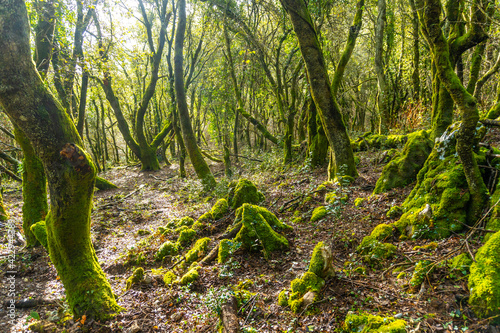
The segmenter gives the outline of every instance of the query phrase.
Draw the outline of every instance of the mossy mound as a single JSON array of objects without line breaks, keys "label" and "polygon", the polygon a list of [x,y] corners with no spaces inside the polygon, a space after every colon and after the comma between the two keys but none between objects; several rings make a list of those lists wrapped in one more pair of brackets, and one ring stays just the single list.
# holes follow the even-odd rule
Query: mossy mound
[{"label": "mossy mound", "polygon": [[132,285],[141,283],[144,279],[144,270],[142,267],[138,267],[133,273],[126,281],[126,290],[127,290],[131,289]]},{"label": "mossy mound", "polygon": [[252,182],[246,179],[240,179],[234,188],[231,189],[229,195],[229,203],[232,209],[236,209],[240,207],[245,203],[253,204],[257,204],[261,202],[265,199],[264,195],[262,194]]},{"label": "mossy mound", "polygon": [[173,282],[184,286],[194,282],[195,281],[199,278],[199,274],[198,269],[199,271],[200,267],[196,262],[194,262],[185,274],[177,280]]},{"label": "mossy mound", "polygon": [[315,247],[313,251],[309,265],[308,271],[313,273],[322,278],[325,279],[333,275],[334,273],[333,263],[333,259],[332,254],[330,248],[323,243],[324,242],[319,242]]},{"label": "mossy mound", "polygon": [[438,243],[436,242],[430,242],[430,243],[420,246],[416,246],[412,249],[415,251],[421,250],[426,251],[433,251],[437,249],[438,245]]},{"label": "mossy mound", "polygon": [[265,255],[271,252],[288,248],[288,243],[287,239],[277,232],[291,229],[293,228],[283,223],[272,213],[264,208],[246,203],[237,209],[234,224],[228,228],[228,232],[241,226],[240,230],[234,239],[235,242],[240,242],[243,249],[252,250],[262,249]]},{"label": "mossy mound", "polygon": [[500,256],[500,232],[496,232],[478,251],[475,257],[476,262],[472,263],[468,282],[470,291],[469,304],[477,316],[481,318],[487,318],[496,316],[493,323],[500,324]]},{"label": "mossy mound", "polygon": [[403,211],[401,207],[399,206],[394,206],[390,208],[386,214],[387,217],[391,219],[398,218],[403,214]]},{"label": "mossy mound", "polygon": [[328,214],[328,212],[324,206],[317,206],[313,211],[311,217],[310,222],[316,222],[320,220]]},{"label": "mossy mound", "polygon": [[351,146],[354,152],[362,151],[370,149],[381,149],[398,148],[404,145],[408,139],[408,135],[384,135],[372,134],[370,131],[360,136],[355,141],[351,141]]},{"label": "mossy mound", "polygon": [[346,317],[344,323],[343,328],[346,332],[375,333],[406,333],[406,321],[400,319],[396,319],[392,317],[384,317],[363,313],[358,315],[350,313]]},{"label": "mossy mound", "polygon": [[409,184],[415,180],[419,171],[420,171],[432,150],[433,144],[432,140],[430,138],[429,131],[421,130],[408,135],[408,139],[402,151],[397,153],[384,168],[376,184],[373,194],[379,194],[396,187],[403,187]]},{"label": "mossy mound", "polygon": [[467,209],[470,197],[466,180],[463,169],[455,149],[458,126],[454,124],[449,127],[441,137],[436,140],[435,146],[417,177],[417,184],[405,201],[402,206],[405,212],[395,225],[403,235],[413,238],[441,239],[447,237],[453,232],[461,231],[467,220]]},{"label": "mossy mound", "polygon": [[458,273],[463,275],[467,275],[473,262],[468,253],[463,253],[454,257],[450,260],[448,262],[448,267],[451,272]]},{"label": "mossy mound", "polygon": [[201,259],[205,256],[210,242],[210,238],[206,237],[198,240],[196,242],[191,249],[187,252],[185,256],[185,260],[186,264],[190,264]]},{"label": "mossy mound", "polygon": [[234,252],[235,251],[241,246],[241,243],[236,242],[232,240],[224,239],[222,240],[221,240],[219,244],[218,255],[218,263],[220,264],[224,264]]},{"label": "mossy mound", "polygon": [[326,279],[334,274],[333,261],[331,250],[323,242],[319,242],[313,251],[308,271],[301,277],[294,279],[291,283],[290,290],[286,290],[281,291],[278,297],[278,304],[281,306],[290,306],[291,310],[295,313],[299,312],[303,307],[313,303],[324,284]]},{"label": "mossy mound", "polygon": [[[491,215],[485,227],[487,230],[500,231],[500,181],[499,181],[492,196],[490,200],[489,206],[494,208],[491,211]],[[487,241],[492,235],[492,233],[486,233],[484,240]]]},{"label": "mossy mound", "polygon": [[187,228],[180,231],[177,243],[182,246],[190,245],[196,236],[196,231],[190,228]]},{"label": "mossy mound", "polygon": [[196,230],[202,229],[206,227],[212,221],[218,220],[225,216],[229,209],[229,205],[226,199],[223,198],[218,200],[210,210],[199,217],[197,221],[193,224],[192,228]]},{"label": "mossy mound", "polygon": [[163,279],[164,282],[166,286],[170,286],[177,278],[177,276],[172,271],[168,271],[168,272],[164,274]]},{"label": "mossy mound", "polygon": [[172,255],[177,255],[179,249],[179,245],[178,243],[174,243],[170,241],[167,241],[161,245],[158,251],[155,256],[156,260],[161,260],[165,257],[169,255],[174,256]]},{"label": "mossy mound", "polygon": [[363,255],[363,259],[367,262],[371,263],[375,263],[382,259],[386,259],[391,257],[395,253],[397,249],[395,245],[388,243],[383,242],[393,237],[394,228],[392,224],[380,224],[376,226],[370,235],[365,237],[357,248],[357,252]]},{"label": "mossy mound", "polygon": [[41,221],[34,224],[30,227],[31,232],[33,233],[35,237],[46,250],[48,250],[47,234],[46,225],[45,221]]},{"label": "mossy mound", "polygon": [[418,291],[421,285],[428,276],[430,274],[434,271],[435,265],[435,264],[428,260],[423,260],[418,262],[417,262],[411,279],[409,283],[410,287],[409,291],[411,292],[409,293],[414,293]]}]

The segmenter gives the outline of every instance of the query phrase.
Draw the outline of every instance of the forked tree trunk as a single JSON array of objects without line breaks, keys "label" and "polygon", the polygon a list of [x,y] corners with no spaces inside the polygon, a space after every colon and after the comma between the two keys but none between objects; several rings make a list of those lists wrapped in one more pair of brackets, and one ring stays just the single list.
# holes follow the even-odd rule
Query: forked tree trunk
[{"label": "forked tree trunk", "polygon": [[76,318],[86,315],[102,321],[117,313],[121,309],[117,304],[110,286],[98,262],[90,237],[90,213],[95,177],[95,169],[91,159],[81,148],[82,142],[70,118],[60,107],[46,88],[35,68],[31,55],[29,36],[29,25],[26,7],[23,0],[3,0],[0,9],[0,102],[13,122],[26,134],[42,162],[47,177],[51,200],[50,211],[46,219],[49,252],[51,260],[56,268],[66,290],[67,299],[71,309]]}]

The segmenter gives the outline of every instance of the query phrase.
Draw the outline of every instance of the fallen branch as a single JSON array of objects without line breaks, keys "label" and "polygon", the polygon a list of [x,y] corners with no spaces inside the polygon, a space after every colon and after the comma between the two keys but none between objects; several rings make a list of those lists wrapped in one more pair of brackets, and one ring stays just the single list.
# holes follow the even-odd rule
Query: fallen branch
[{"label": "fallen branch", "polygon": [[239,321],[237,315],[237,301],[235,296],[231,296],[227,302],[221,307],[221,321],[223,329],[223,332],[228,333],[236,333],[240,332]]},{"label": "fallen branch", "polygon": [[11,171],[6,168],[2,165],[0,163],[0,170],[7,174],[9,176],[13,179],[19,182],[22,182],[22,179],[16,175]]},{"label": "fallen branch", "polygon": [[213,161],[219,163],[223,163],[223,160],[217,158],[212,156],[205,151],[201,150],[201,152],[204,156]]},{"label": "fallen branch", "polygon": [[97,210],[112,206],[121,202],[133,195],[145,187],[145,184],[141,184],[138,188],[130,193],[124,197],[118,200],[108,203],[96,207],[96,211]]}]

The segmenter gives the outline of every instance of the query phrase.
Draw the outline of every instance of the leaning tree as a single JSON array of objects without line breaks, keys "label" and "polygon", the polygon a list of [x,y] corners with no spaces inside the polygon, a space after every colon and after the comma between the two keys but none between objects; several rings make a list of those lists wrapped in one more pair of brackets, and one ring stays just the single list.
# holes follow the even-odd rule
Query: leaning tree
[{"label": "leaning tree", "polygon": [[13,122],[22,130],[31,143],[43,164],[50,194],[50,210],[46,218],[49,255],[65,287],[68,302],[73,313],[77,318],[85,315],[98,319],[107,319],[121,309],[117,304],[110,286],[98,262],[90,237],[90,215],[96,171],[90,156],[82,149],[82,142],[72,121],[48,90],[37,71],[31,55],[29,35],[30,30],[26,7],[23,0],[1,0],[0,5],[0,103]]}]

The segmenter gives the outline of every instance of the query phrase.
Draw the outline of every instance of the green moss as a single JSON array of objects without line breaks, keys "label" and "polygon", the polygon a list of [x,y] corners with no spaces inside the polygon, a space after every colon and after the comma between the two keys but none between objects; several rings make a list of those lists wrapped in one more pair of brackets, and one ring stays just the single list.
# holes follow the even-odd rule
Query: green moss
[{"label": "green moss", "polygon": [[379,243],[392,237],[393,235],[393,226],[389,224],[378,224],[369,236],[364,237],[361,243],[357,248],[357,252],[361,254],[367,254],[372,251],[375,246],[374,243]]},{"label": "green moss", "polygon": [[428,131],[421,130],[408,135],[408,139],[401,153],[397,153],[392,159],[384,168],[376,184],[373,194],[377,194],[385,192],[390,189],[397,187],[403,187],[409,184],[415,180],[419,171],[420,171],[432,150],[433,144]]},{"label": "green moss", "polygon": [[347,175],[343,175],[337,174],[333,181],[334,184],[337,184],[341,186],[347,186],[354,182],[355,181],[354,177]]},{"label": "green moss", "polygon": [[319,242],[315,247],[310,261],[309,266],[308,272],[312,272],[319,277],[325,279],[333,275],[334,273],[334,269],[332,264],[333,258],[330,250],[323,242]]},{"label": "green moss", "polygon": [[193,246],[187,253],[185,256],[185,260],[186,264],[190,264],[201,259],[205,256],[210,242],[210,238],[206,237],[198,240],[196,242]]},{"label": "green moss", "polygon": [[221,264],[225,263],[229,257],[231,248],[233,243],[232,241],[227,239],[223,239],[219,244],[218,255],[218,263]]},{"label": "green moss", "polygon": [[500,232],[496,232],[478,251],[475,258],[476,262],[472,263],[470,268],[469,283],[469,292],[470,290],[469,304],[477,316],[481,318],[486,318],[496,316],[493,323],[500,324],[500,255]]},{"label": "green moss", "polygon": [[226,199],[222,198],[217,201],[211,209],[210,213],[211,213],[213,220],[217,220],[223,217],[228,211],[229,207],[228,203]]},{"label": "green moss", "polygon": [[403,146],[408,139],[408,135],[384,135],[372,134],[371,132],[367,132],[354,141],[351,141],[351,145],[352,149],[356,152],[371,149],[378,149],[397,148]]},{"label": "green moss", "polygon": [[318,206],[320,207],[316,207],[313,212],[311,217],[310,222],[314,222],[318,221],[327,215],[328,212],[324,206]]},{"label": "green moss", "polygon": [[265,199],[263,194],[259,191],[258,191],[256,186],[250,181],[246,179],[240,179],[237,184],[235,188],[230,191],[229,198],[229,203],[233,209],[237,209],[245,203],[253,204],[257,204]]},{"label": "green moss", "polygon": [[469,255],[470,254],[464,253],[461,254],[454,257],[450,260],[448,262],[448,268],[453,272],[458,272],[464,274],[462,275],[467,275],[471,266],[473,262]]},{"label": "green moss", "polygon": [[255,293],[250,292],[248,289],[254,285],[253,281],[249,279],[244,279],[246,280],[241,281],[235,286],[232,287],[232,289],[236,298],[238,302],[238,307],[249,301],[251,297],[255,295]]},{"label": "green moss", "polygon": [[[485,229],[495,231],[500,231],[500,180],[497,184],[494,192],[490,199],[489,206],[494,208],[491,210],[491,215],[487,223]],[[486,242],[492,235],[492,233],[487,233],[484,238]],[[496,153],[500,155],[500,152]]]},{"label": "green moss", "polygon": [[400,319],[396,319],[392,317],[386,317],[376,316],[369,314],[363,313],[359,315],[349,313],[346,317],[344,322],[343,329],[347,332],[376,333],[406,333],[406,322]]},{"label": "green moss", "polygon": [[243,249],[252,250],[262,249],[266,255],[271,252],[288,248],[288,242],[285,237],[275,231],[287,230],[285,229],[292,229],[277,219],[275,215],[270,212],[265,208],[248,204],[243,204],[236,212],[236,217],[233,225],[229,229],[235,228],[242,224],[241,229],[233,240],[241,243]]},{"label": "green moss", "polygon": [[178,280],[176,282],[181,285],[187,285],[195,281],[199,278],[199,273],[198,271],[200,267],[198,265],[194,265],[194,267],[192,267]]},{"label": "green moss", "polygon": [[416,246],[412,249],[415,251],[420,250],[429,251],[433,251],[437,249],[438,245],[438,243],[436,242],[431,242],[427,244],[422,246]]},{"label": "green moss", "polygon": [[168,271],[168,272],[164,274],[163,279],[164,282],[166,286],[170,286],[177,278],[177,277],[172,271]]},{"label": "green moss", "polygon": [[96,177],[96,181],[95,186],[97,189],[102,190],[115,189],[119,187],[109,181],[100,177]]},{"label": "green moss", "polygon": [[126,290],[129,290],[132,286],[132,285],[141,283],[144,279],[144,270],[142,267],[138,267],[133,273],[126,281]]},{"label": "green moss", "polygon": [[405,201],[402,206],[405,212],[395,224],[402,234],[412,238],[440,239],[462,230],[463,224],[467,223],[467,212],[469,205],[470,196],[466,179],[463,171],[463,167],[456,153],[456,137],[457,129],[455,123],[437,140],[431,153],[417,177],[417,184]]},{"label": "green moss", "polygon": [[389,210],[386,215],[389,218],[394,219],[400,217],[403,213],[403,209],[399,206],[392,206]]},{"label": "green moss", "polygon": [[[325,281],[312,272],[306,272],[302,277],[294,279],[291,283],[291,292],[287,302],[288,305],[290,305],[292,312],[297,313],[301,310],[303,303],[303,297],[306,293],[310,291],[316,294],[321,290],[324,285]],[[278,301],[285,305],[285,301],[279,297]],[[285,293],[282,291],[283,295],[280,294],[281,298],[285,297]]]},{"label": "green moss", "polygon": [[152,232],[149,231],[151,230],[141,229],[137,231],[137,235],[140,236],[148,235]]},{"label": "green moss", "polygon": [[171,255],[169,256],[177,255],[179,248],[179,247],[178,243],[174,243],[170,241],[167,241],[161,245],[155,257],[156,257],[157,260],[161,260],[165,257]]},{"label": "green moss", "polygon": [[427,260],[423,260],[418,262],[417,263],[411,279],[409,283],[410,285],[410,292],[414,292],[418,291],[421,285],[428,275],[432,273],[434,270],[435,266],[431,261]]},{"label": "green moss", "polygon": [[46,224],[45,221],[41,221],[31,225],[30,229],[36,238],[45,249],[48,249],[47,236]]},{"label": "green moss", "polygon": [[192,229],[188,228],[181,231],[179,235],[177,243],[178,242],[181,246],[185,246],[188,245],[193,241],[196,236],[196,231]]},{"label": "green moss", "polygon": [[397,275],[397,279],[402,279],[406,278],[407,274],[406,272],[401,272]]},{"label": "green moss", "polygon": [[278,296],[278,305],[284,307],[288,306],[288,301],[290,293],[288,290],[285,289],[281,291]]},{"label": "green moss", "polygon": [[362,204],[366,201],[366,198],[356,198],[354,201],[354,203],[355,207],[359,207],[363,205]]},{"label": "green moss", "polygon": [[328,193],[325,196],[325,202],[329,204],[343,203],[344,204],[348,202],[349,197],[347,193],[339,193],[335,191]]},{"label": "green moss", "polygon": [[190,216],[185,216],[177,221],[176,224],[177,227],[186,226],[188,227],[193,225],[194,221],[193,218],[189,217]]}]

